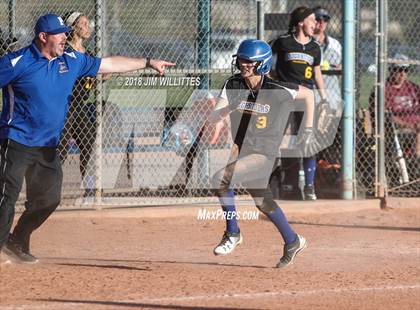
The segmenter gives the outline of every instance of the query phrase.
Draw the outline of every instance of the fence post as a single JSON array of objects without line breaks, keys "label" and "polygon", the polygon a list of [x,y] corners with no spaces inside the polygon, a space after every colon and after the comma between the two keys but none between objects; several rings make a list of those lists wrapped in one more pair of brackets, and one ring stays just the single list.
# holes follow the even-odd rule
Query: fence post
[{"label": "fence post", "polygon": [[[197,27],[198,53],[197,57],[199,69],[204,69],[208,70],[210,68],[211,54],[211,0],[199,0],[197,6],[198,13],[197,16]],[[203,164],[201,165],[203,171],[197,170],[198,175],[197,180],[198,185],[204,186],[205,182],[208,180],[210,172],[210,163],[209,148],[204,149],[200,146],[198,146],[197,162]],[[209,72],[200,75],[200,83],[197,89],[209,91],[211,81]]]},{"label": "fence post", "polygon": [[[197,57],[198,59],[198,69],[208,69],[210,65],[210,36],[211,32],[210,27],[210,0],[199,0],[198,3],[197,26],[198,53]],[[210,82],[208,73],[200,75],[200,82],[199,89],[209,89]]]},{"label": "fence post", "polygon": [[[95,177],[95,192],[94,209],[101,209],[102,197],[102,165],[103,161],[102,140],[103,130],[102,132],[103,96],[104,91],[102,78],[99,76],[97,80],[97,84],[95,93],[96,97],[96,128],[95,151],[95,163],[94,165],[95,169],[94,173]],[[104,57],[105,39],[104,37],[106,29],[105,13],[106,7],[106,0],[95,0],[95,30],[96,36],[95,45],[97,57]]]},{"label": "fence post", "polygon": [[387,17],[387,0],[382,1],[377,1],[377,16],[378,20],[377,25],[377,55],[378,53],[377,62],[377,81],[376,85],[377,91],[377,106],[376,115],[377,133],[376,137],[377,153],[377,160],[376,193],[377,197],[384,198],[387,192],[387,188],[385,168],[385,118],[384,120],[385,112],[385,89],[386,69],[387,47],[387,31],[386,27]]},{"label": "fence post", "polygon": [[264,7],[261,2],[262,2],[261,0],[257,0],[257,39],[262,40],[264,40]]},{"label": "fence post", "polygon": [[342,165],[343,169],[342,176],[342,199],[353,199],[354,183],[354,157],[355,152],[354,133],[354,112],[355,108],[354,104],[355,84],[355,9],[355,0],[343,0],[344,16],[343,26],[344,30],[343,47],[343,93],[344,99],[343,126],[343,157],[342,155],[343,161]]}]

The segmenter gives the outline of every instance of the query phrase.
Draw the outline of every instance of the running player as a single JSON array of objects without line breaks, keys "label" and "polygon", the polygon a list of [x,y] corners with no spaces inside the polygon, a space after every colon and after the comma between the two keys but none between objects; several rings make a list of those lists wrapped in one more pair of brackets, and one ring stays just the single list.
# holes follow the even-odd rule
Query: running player
[{"label": "running player", "polygon": [[[321,50],[319,45],[316,40],[312,37],[316,26],[316,20],[314,11],[307,7],[302,6],[295,9],[290,15],[289,29],[287,34],[281,36],[274,40],[271,44],[275,61],[274,66],[273,78],[283,82],[291,82],[296,83],[310,89],[314,89],[316,84],[319,91],[321,98],[320,104],[326,104],[326,94],[320,66],[321,58]],[[303,162],[305,174],[305,183],[304,194],[305,200],[316,200],[316,196],[314,188],[314,183],[316,167],[316,160],[314,156],[313,157],[304,159]],[[298,115],[293,121],[296,126],[300,121]]]},{"label": "running player", "polygon": [[[212,186],[216,191],[225,214],[235,214],[234,193],[232,186],[239,183],[245,186],[253,198],[258,209],[270,219],[280,232],[284,241],[284,253],[277,265],[280,269],[292,263],[297,253],[306,247],[306,240],[292,229],[282,211],[273,200],[273,196],[268,184],[268,180],[273,168],[278,152],[284,127],[286,122],[281,119],[285,117],[283,108],[289,102],[296,98],[305,99],[307,110],[305,121],[306,127],[311,127],[313,118],[313,97],[311,91],[294,84],[289,86],[295,89],[287,88],[266,76],[272,66],[272,54],[270,46],[266,42],[259,40],[245,40],[240,45],[236,55],[236,67],[240,70],[240,74],[235,74],[226,81],[220,95],[215,109],[210,116],[210,121],[215,123],[229,116],[234,143],[228,163],[226,167],[216,172],[212,179]],[[242,236],[239,229],[236,217],[226,216],[227,227],[222,239],[213,251],[217,256],[231,253],[242,241]]]}]

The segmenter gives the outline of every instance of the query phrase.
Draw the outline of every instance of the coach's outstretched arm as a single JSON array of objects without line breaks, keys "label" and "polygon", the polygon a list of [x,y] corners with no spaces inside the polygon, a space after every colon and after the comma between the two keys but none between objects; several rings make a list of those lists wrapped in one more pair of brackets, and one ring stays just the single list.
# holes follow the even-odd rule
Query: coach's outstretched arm
[{"label": "coach's outstretched arm", "polygon": [[151,68],[157,71],[160,75],[164,74],[165,67],[171,67],[177,64],[158,59],[140,58],[136,58],[121,56],[111,56],[102,58],[98,73],[123,73],[143,69],[147,67]]}]

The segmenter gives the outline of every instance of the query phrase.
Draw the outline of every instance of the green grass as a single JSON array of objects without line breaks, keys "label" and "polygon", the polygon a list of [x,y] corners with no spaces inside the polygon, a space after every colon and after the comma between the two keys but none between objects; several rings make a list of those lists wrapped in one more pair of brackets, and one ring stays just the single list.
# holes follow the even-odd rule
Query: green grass
[{"label": "green grass", "polygon": [[[375,75],[371,74],[365,74],[361,76],[361,77],[359,86],[356,85],[356,89],[358,92],[359,97],[356,100],[357,106],[356,104],[356,109],[364,108],[368,108],[369,104],[369,97],[372,90],[374,86],[375,80]],[[357,88],[358,86],[359,88],[358,90]]]}]

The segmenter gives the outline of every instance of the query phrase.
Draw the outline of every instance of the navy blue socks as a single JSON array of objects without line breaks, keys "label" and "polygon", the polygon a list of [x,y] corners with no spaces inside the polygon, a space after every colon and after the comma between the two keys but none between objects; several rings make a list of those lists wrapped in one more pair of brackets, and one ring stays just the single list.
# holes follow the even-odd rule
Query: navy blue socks
[{"label": "navy blue socks", "polygon": [[236,217],[236,209],[234,201],[235,197],[234,191],[233,190],[229,190],[226,195],[227,196],[221,197],[219,198],[222,208],[225,213],[226,221],[226,230],[231,233],[238,233],[239,229]]},{"label": "navy blue socks", "polygon": [[[281,234],[283,238],[285,243],[288,244],[293,243],[296,239],[296,234],[290,225],[282,210],[276,205],[275,210],[267,215],[269,218],[273,223]],[[275,204],[274,200],[272,203],[274,203]]]},{"label": "navy blue socks", "polygon": [[305,185],[308,186],[313,186],[314,184],[315,175],[316,169],[316,159],[310,158],[305,158],[304,157],[303,162],[305,177]]}]

